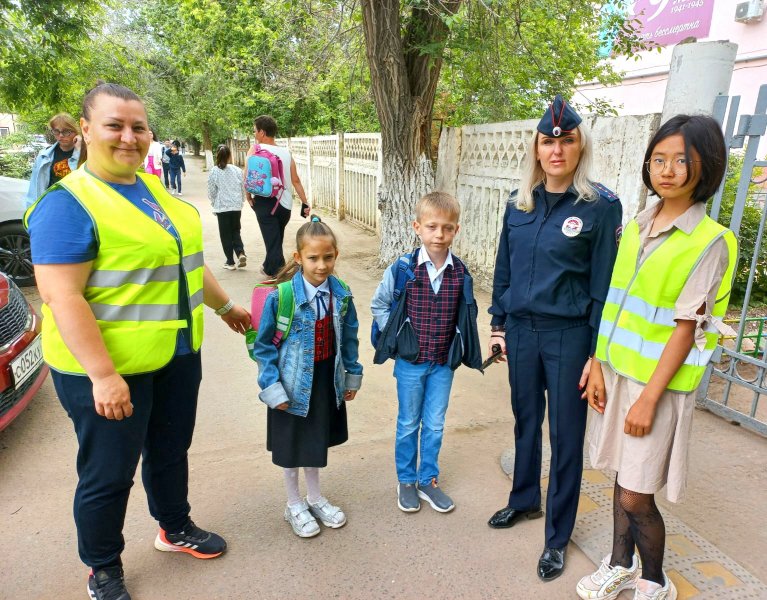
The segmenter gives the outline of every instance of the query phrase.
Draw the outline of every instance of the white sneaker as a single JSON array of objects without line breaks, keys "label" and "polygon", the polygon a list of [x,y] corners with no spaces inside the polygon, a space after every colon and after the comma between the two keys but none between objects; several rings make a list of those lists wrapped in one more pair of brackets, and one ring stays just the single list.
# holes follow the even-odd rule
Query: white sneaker
[{"label": "white sneaker", "polygon": [[673,583],[664,572],[665,585],[661,587],[657,583],[642,579],[638,579],[636,585],[634,600],[677,600],[677,591]]},{"label": "white sneaker", "polygon": [[633,555],[631,568],[610,565],[611,556],[609,553],[602,561],[597,571],[590,575],[583,577],[576,586],[576,591],[579,597],[585,600],[616,600],[623,589],[634,589],[640,572],[640,561],[637,555]]},{"label": "white sneaker", "polygon": [[237,270],[237,268],[236,264],[231,264],[225,263],[223,266],[224,269],[232,271]]},{"label": "white sneaker", "polygon": [[340,508],[329,503],[327,499],[321,496],[316,503],[310,502],[307,496],[307,503],[312,514],[323,523],[326,527],[333,528],[339,528],[346,524],[347,520],[346,516]]},{"label": "white sneaker", "polygon": [[316,536],[320,533],[320,528],[316,520],[312,515],[306,502],[302,501],[298,504],[285,506],[284,518],[291,526],[295,534],[300,537],[305,538]]}]

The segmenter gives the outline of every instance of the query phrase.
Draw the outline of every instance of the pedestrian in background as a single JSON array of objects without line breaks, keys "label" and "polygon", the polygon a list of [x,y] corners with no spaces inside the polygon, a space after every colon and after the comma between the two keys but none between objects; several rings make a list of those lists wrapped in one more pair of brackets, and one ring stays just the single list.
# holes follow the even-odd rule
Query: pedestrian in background
[{"label": "pedestrian in background", "polygon": [[217,148],[216,157],[216,163],[211,170],[208,179],[208,196],[213,210],[218,220],[219,233],[226,261],[223,267],[228,270],[234,270],[246,266],[247,260],[241,237],[241,213],[244,202],[244,190],[242,182],[242,170],[231,163],[231,152],[228,146],[222,144]]},{"label": "pedestrian in background", "polygon": [[72,116],[67,113],[59,113],[50,119],[48,125],[56,140],[54,144],[40,151],[35,160],[25,201],[26,205],[30,206],[51,186],[76,169],[85,159],[85,154],[81,151],[82,147],[79,126]]},{"label": "pedestrian in background", "polygon": [[171,141],[168,138],[163,144],[163,148],[161,158],[164,182],[166,190],[170,190],[169,173],[169,169]]},{"label": "pedestrian in background", "polygon": [[566,549],[574,528],[580,491],[587,406],[581,399],[581,388],[585,385],[596,345],[599,322],[607,294],[621,229],[622,209],[617,196],[590,178],[591,142],[580,116],[558,95],[544,113],[529,146],[519,189],[512,192],[503,218],[493,280],[490,349],[496,344],[507,357],[514,420],[515,453],[513,483],[507,506],[493,514],[488,523],[493,528],[509,528],[521,519],[541,518],[542,425],[547,403],[551,457],[546,509],[545,544],[537,566],[538,577],[546,582],[559,576],[564,570]]},{"label": "pedestrian in background", "polygon": [[144,163],[144,169],[146,173],[155,175],[159,178],[162,174],[162,159],[164,150],[164,146],[159,142],[156,133],[154,129],[151,130],[152,138]]},{"label": "pedestrian in background", "polygon": [[246,154],[246,161],[253,153],[257,145],[280,158],[286,178],[290,177],[290,181],[283,181],[284,190],[280,198],[266,198],[247,193],[247,201],[256,214],[259,226],[266,248],[266,254],[261,271],[268,277],[273,278],[285,264],[283,248],[285,226],[289,223],[293,201],[292,190],[294,189],[302,202],[301,215],[306,217],[311,209],[289,149],[276,144],[277,123],[271,116],[261,115],[254,120],[255,145]]},{"label": "pedestrian in background", "polygon": [[596,413],[591,420],[589,452],[593,468],[615,470],[612,549],[595,573],[581,579],[576,588],[580,598],[595,600],[615,599],[623,589],[635,589],[634,600],[676,600],[675,586],[663,570],[666,528],[653,496],[665,486],[668,501],[680,502],[686,489],[687,459],[697,388],[722,334],[735,336],[735,332],[721,321],[727,310],[738,252],[735,234],[706,215],[706,201],[716,193],[727,168],[727,152],[720,125],[711,117],[678,115],[664,123],[647,146],[642,180],[650,193],[661,200],[637,215],[625,228],[601,321],[596,355],[584,396]]},{"label": "pedestrian in background", "polygon": [[168,152],[169,162],[170,182],[171,180],[172,193],[179,196],[182,196],[182,171],[184,176],[186,175],[186,171],[184,159],[179,151],[179,147],[174,143]]}]

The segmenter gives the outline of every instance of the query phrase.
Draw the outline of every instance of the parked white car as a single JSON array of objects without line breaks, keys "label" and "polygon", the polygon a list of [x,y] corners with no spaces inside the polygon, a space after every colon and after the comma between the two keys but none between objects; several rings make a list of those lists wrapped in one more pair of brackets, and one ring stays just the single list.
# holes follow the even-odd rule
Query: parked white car
[{"label": "parked white car", "polygon": [[26,180],[0,176],[0,270],[7,275],[19,286],[34,285],[34,274],[32,262],[29,236],[23,225],[23,218],[26,208],[24,199],[30,182]]}]

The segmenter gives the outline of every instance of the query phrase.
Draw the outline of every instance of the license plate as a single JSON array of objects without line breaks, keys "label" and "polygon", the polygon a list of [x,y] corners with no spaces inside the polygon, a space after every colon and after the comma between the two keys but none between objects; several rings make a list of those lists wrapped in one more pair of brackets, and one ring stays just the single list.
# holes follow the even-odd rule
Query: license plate
[{"label": "license plate", "polygon": [[43,362],[43,358],[41,342],[41,338],[39,335],[25,350],[9,363],[13,374],[14,383],[16,388],[32,375],[38,366]]}]

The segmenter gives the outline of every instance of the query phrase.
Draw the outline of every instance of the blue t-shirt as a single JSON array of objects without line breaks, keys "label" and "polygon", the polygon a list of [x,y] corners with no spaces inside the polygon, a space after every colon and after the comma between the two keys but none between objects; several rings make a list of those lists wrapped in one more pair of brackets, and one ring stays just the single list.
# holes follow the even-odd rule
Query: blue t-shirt
[{"label": "blue t-shirt", "polygon": [[[48,193],[43,201],[39,203],[29,218],[29,229],[31,241],[32,264],[73,264],[91,261],[97,257],[98,247],[94,226],[91,217],[69,191],[59,188]],[[162,208],[155,201],[142,181],[138,178],[135,184],[115,184],[107,182],[112,188],[141,210],[149,218],[161,225],[178,241],[178,234]],[[190,314],[186,281],[179,266],[179,296],[180,318],[189,322]],[[192,353],[189,343],[189,327],[180,330],[177,340],[176,355]]]}]

